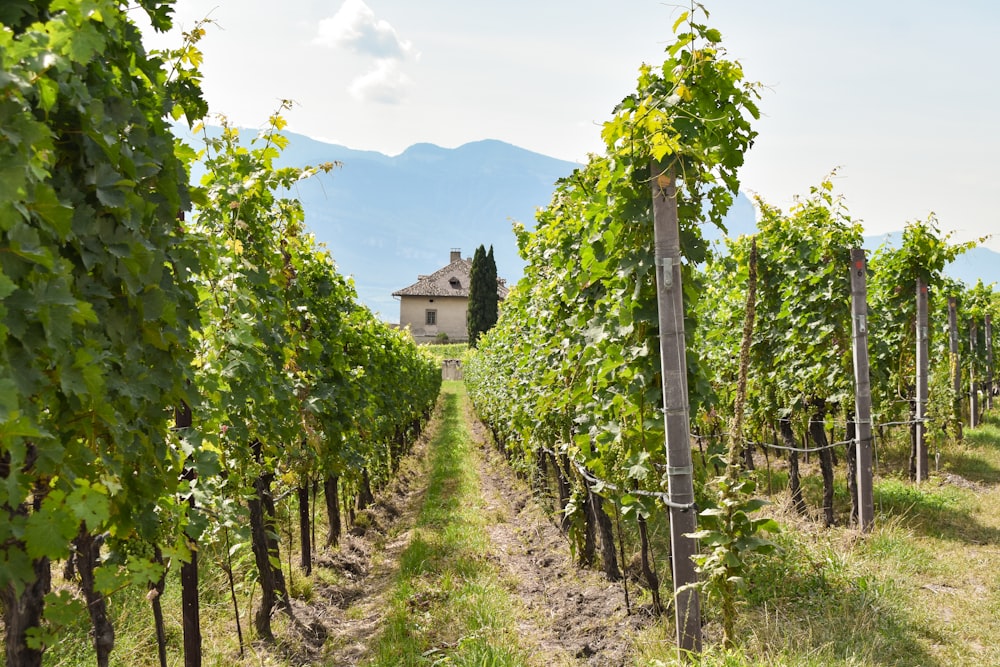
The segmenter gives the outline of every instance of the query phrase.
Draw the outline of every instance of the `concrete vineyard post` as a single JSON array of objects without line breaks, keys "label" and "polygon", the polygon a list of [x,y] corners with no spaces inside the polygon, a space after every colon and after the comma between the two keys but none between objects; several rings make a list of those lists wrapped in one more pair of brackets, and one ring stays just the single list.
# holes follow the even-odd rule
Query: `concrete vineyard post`
[{"label": "concrete vineyard post", "polygon": [[[198,558],[198,547],[188,537],[190,549],[190,561],[181,563],[182,616],[184,667],[201,667],[202,642],[200,620]],[[185,404],[175,409],[175,427],[179,429],[190,428],[193,424],[191,407]],[[184,471],[184,478],[192,482],[197,475],[193,467],[187,467]],[[193,494],[187,501],[193,512],[195,505]]]},{"label": "concrete vineyard post", "polygon": [[853,354],[855,381],[856,419],[856,431],[858,514],[858,523],[864,533],[872,529],[874,518],[874,505],[873,501],[871,393],[869,366],[867,314],[866,258],[864,249],[851,249],[851,294]]},{"label": "concrete vineyard post", "polygon": [[928,457],[926,439],[926,425],[925,421],[928,399],[929,354],[928,325],[928,286],[922,278],[917,278],[916,311],[916,403],[915,417],[916,423],[916,482],[925,481],[928,477]]},{"label": "concrete vineyard post", "polygon": [[959,425],[958,438],[961,439],[961,370],[959,356],[959,343],[957,317],[957,297],[948,297],[948,304],[950,358],[952,373],[952,383],[954,394],[954,419]]},{"label": "concrete vineyard post", "polygon": [[986,358],[985,398],[987,410],[993,410],[994,372],[992,322],[992,318],[990,314],[984,314],[984,339]]},{"label": "concrete vineyard post", "polygon": [[970,411],[969,424],[970,428],[976,428],[979,423],[979,405],[976,372],[976,362],[978,354],[978,331],[976,319],[971,318],[969,322],[969,399]]},{"label": "concrete vineyard post", "polygon": [[[689,415],[683,297],[681,277],[679,228],[674,171],[655,162],[651,164],[654,226],[654,252],[660,338],[660,346],[669,496],[672,503],[690,504],[694,501],[691,447],[689,435]],[[699,579],[692,558],[697,552],[697,541],[688,536],[697,530],[696,510],[670,507],[670,525],[678,648],[683,655],[701,652],[702,639],[700,602],[697,590],[693,586]]]}]

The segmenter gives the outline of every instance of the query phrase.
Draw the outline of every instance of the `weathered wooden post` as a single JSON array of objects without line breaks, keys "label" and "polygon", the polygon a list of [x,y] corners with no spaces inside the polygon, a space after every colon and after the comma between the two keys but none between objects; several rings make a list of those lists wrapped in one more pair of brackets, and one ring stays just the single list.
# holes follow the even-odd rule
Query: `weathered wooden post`
[{"label": "weathered wooden post", "polygon": [[978,388],[976,384],[976,365],[978,354],[978,334],[977,323],[974,318],[970,318],[969,323],[969,398],[970,413],[969,422],[970,428],[976,428],[979,423],[979,409]]},{"label": "weathered wooden post", "polygon": [[916,473],[915,477],[917,482],[925,481],[928,477],[928,458],[926,442],[926,425],[925,421],[928,398],[929,353],[928,328],[928,287],[922,278],[917,278],[916,311],[916,408],[915,412],[916,426]]},{"label": "weathered wooden post", "polygon": [[[183,653],[185,667],[201,667],[202,641],[200,621],[198,546],[191,537],[186,537],[191,551],[189,562],[182,562],[180,572],[182,611]],[[191,407],[186,402],[174,409],[175,429],[190,429],[193,424],[193,415]],[[197,476],[197,472],[192,461],[188,460],[183,473],[183,479],[193,483]],[[188,500],[189,510],[193,513],[197,509],[193,493]],[[177,216],[178,222],[183,223],[185,219],[185,211],[180,211]]]},{"label": "weathered wooden post", "polygon": [[986,353],[986,379],[985,383],[986,389],[986,407],[989,411],[993,409],[993,396],[994,374],[993,358],[992,339],[992,319],[990,314],[984,315],[984,330]]},{"label": "weathered wooden post", "polygon": [[957,297],[948,297],[949,339],[950,360],[952,375],[952,384],[954,395],[954,419],[957,430],[957,439],[962,440],[962,408],[961,369],[959,353],[959,340],[957,318]]},{"label": "weathered wooden post", "polygon": [[[197,545],[189,538],[190,558],[188,562],[182,562],[181,569],[183,649],[185,667],[201,667],[202,641],[200,623],[198,553]],[[175,409],[175,427],[179,429],[192,428],[192,410],[186,403]],[[186,467],[183,474],[184,479],[193,482],[198,475],[193,467]],[[195,501],[193,494],[188,501],[191,511],[195,511]]]},{"label": "weathered wooden post", "polygon": [[[651,165],[651,179],[654,225],[654,252],[660,338],[661,366],[669,497],[672,505],[694,505],[692,458],[691,454],[683,294],[681,276],[679,224],[674,170],[653,161]],[[697,554],[697,541],[689,536],[697,530],[696,509],[671,506],[670,511],[670,529],[678,647],[683,657],[689,653],[701,651],[702,640],[700,602],[697,590],[692,586],[699,580],[692,557]]]},{"label": "weathered wooden post", "polygon": [[856,448],[858,523],[864,533],[871,531],[874,521],[872,450],[871,390],[869,368],[866,287],[866,259],[864,249],[851,249],[851,289],[853,356],[855,380],[856,418],[855,444]]}]

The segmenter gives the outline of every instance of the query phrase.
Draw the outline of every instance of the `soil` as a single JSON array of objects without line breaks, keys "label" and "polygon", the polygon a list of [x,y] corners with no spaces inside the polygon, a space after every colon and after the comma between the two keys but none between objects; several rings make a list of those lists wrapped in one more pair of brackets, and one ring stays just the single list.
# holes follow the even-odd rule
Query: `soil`
[{"label": "soil", "polygon": [[426,472],[424,464],[428,441],[434,426],[426,430],[411,452],[401,463],[399,472],[388,489],[378,494],[373,505],[359,513],[355,524],[341,540],[339,548],[317,562],[317,567],[335,571],[345,583],[337,584],[318,583],[315,590],[315,601],[326,608],[324,623],[329,628],[328,649],[321,663],[329,665],[358,665],[364,660],[368,647],[379,632],[384,611],[389,607],[388,601],[398,569],[400,555],[408,545],[426,487]]},{"label": "soil", "polygon": [[[541,666],[615,667],[631,664],[629,638],[637,628],[658,622],[647,609],[633,607],[630,615],[626,610],[621,582],[611,584],[600,572],[578,568],[572,561],[567,540],[552,517],[531,496],[530,491],[492,447],[484,426],[469,412],[465,419],[475,442],[482,493],[488,515],[498,518],[489,533],[494,546],[491,558],[512,588],[511,592],[522,611],[519,622],[522,646],[532,657],[532,663]],[[328,665],[358,665],[366,661],[368,649],[379,632],[398,569],[399,558],[409,542],[425,490],[427,442],[437,425],[435,419],[402,465],[394,483],[379,495],[358,524],[366,527],[362,530],[354,529],[342,539],[340,547],[318,561],[317,568],[327,568],[336,574],[337,583],[316,583],[311,607],[329,631],[323,656],[308,656]]]},{"label": "soil", "polygon": [[520,625],[524,647],[532,646],[537,665],[586,665],[590,667],[610,667],[631,664],[629,636],[636,630],[655,621],[649,609],[632,607],[632,614],[627,614],[622,583],[610,583],[601,572],[579,568],[572,561],[567,539],[551,515],[533,498],[527,485],[515,476],[500,454],[490,444],[486,428],[470,413],[467,420],[480,453],[479,468],[481,486],[488,512],[499,519],[490,529],[496,563],[516,585],[515,593],[529,613]]}]

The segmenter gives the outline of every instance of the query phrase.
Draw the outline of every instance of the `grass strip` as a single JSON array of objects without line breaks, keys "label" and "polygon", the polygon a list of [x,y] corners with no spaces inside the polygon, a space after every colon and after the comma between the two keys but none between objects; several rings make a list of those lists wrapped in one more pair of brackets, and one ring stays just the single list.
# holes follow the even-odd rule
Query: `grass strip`
[{"label": "grass strip", "polygon": [[443,410],[440,430],[429,445],[430,472],[428,489],[409,545],[401,556],[400,568],[382,633],[373,648],[371,665],[389,667],[416,665],[463,665],[483,667],[524,665],[530,662],[517,643],[514,604],[495,565],[489,560],[490,542],[487,530],[488,521],[474,458],[473,443],[463,416],[463,403],[467,400],[463,382],[445,382],[442,392]]}]

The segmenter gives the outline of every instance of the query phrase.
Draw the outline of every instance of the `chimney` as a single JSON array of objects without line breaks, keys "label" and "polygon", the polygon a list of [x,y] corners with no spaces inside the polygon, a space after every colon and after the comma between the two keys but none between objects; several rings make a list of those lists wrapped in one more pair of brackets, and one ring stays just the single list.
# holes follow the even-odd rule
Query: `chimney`
[{"label": "chimney", "polygon": [[460,248],[452,248],[450,251],[450,262],[452,263],[461,260],[461,252]]}]

